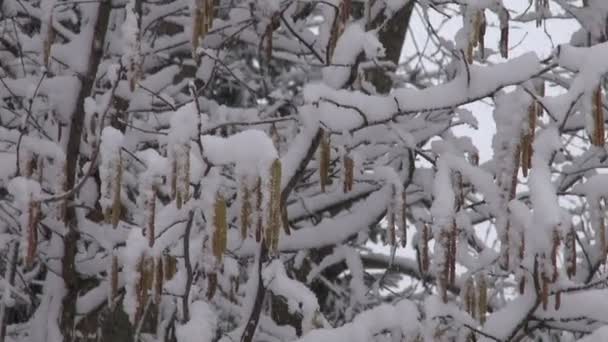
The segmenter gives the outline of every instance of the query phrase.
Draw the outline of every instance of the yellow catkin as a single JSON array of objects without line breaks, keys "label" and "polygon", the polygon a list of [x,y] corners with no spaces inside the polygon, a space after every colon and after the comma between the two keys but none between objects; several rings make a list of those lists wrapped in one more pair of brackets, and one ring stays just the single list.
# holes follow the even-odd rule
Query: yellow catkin
[{"label": "yellow catkin", "polygon": [[218,194],[215,201],[214,206],[214,214],[213,219],[214,229],[212,245],[212,250],[214,255],[219,263],[222,263],[223,255],[226,249],[227,220],[227,210],[226,203],[222,196]]},{"label": "yellow catkin", "polygon": [[177,270],[177,260],[174,256],[166,255],[165,254],[163,263],[164,269],[163,274],[166,281],[171,280],[174,275],[176,274]]},{"label": "yellow catkin", "polygon": [[329,176],[331,157],[330,153],[331,148],[330,143],[329,136],[325,131],[322,136],[320,146],[319,169],[321,187],[321,191],[325,193],[326,187],[329,183]]},{"label": "yellow catkin", "polygon": [[138,266],[139,280],[136,285],[137,301],[135,317],[135,322],[139,322],[142,317],[147,301],[149,297],[149,293],[152,288],[154,279],[154,264],[153,259],[142,256],[140,259]]},{"label": "yellow catkin", "polygon": [[466,312],[472,316],[472,317],[476,317],[476,304],[475,285],[473,277],[468,277],[465,283],[465,287],[461,294],[463,298],[462,299],[463,304]]},{"label": "yellow catkin", "polygon": [[192,36],[191,40],[192,48],[192,53],[194,57],[198,60],[197,55],[197,50],[201,41],[202,41],[210,30],[211,29],[214,17],[214,7],[213,0],[196,0],[195,5],[194,13],[192,15],[193,20],[192,27]]}]

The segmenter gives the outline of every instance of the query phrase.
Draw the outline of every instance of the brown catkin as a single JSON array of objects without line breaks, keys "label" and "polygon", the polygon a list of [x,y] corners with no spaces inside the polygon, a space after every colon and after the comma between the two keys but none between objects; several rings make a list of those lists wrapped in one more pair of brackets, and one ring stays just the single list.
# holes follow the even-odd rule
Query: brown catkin
[{"label": "brown catkin", "polygon": [[159,257],[155,259],[155,266],[154,289],[154,303],[159,304],[161,299],[163,286],[164,282],[164,275],[163,258]]},{"label": "brown catkin", "polygon": [[224,199],[221,195],[217,194],[214,205],[214,214],[213,219],[214,231],[213,235],[212,248],[213,254],[217,260],[218,264],[222,262],[223,255],[226,249],[227,220],[227,210],[226,203]]},{"label": "brown catkin", "polygon": [[515,147],[513,159],[514,160],[513,165],[513,167],[511,179],[511,184],[509,194],[509,200],[511,200],[515,198],[517,189],[518,179],[519,164],[520,158],[521,147],[522,146],[518,145]]},{"label": "brown catkin", "polygon": [[605,142],[604,114],[603,107],[603,98],[602,89],[601,85],[594,90],[593,95],[593,107],[594,129],[592,141],[592,144],[596,146],[604,146]]},{"label": "brown catkin", "polygon": [[569,258],[566,261],[567,266],[566,269],[567,275],[570,279],[576,275],[576,231],[572,228],[566,236],[565,247],[567,250],[566,256]]},{"label": "brown catkin", "polygon": [[550,280],[553,284],[557,279],[558,275],[558,267],[557,262],[558,252],[560,244],[560,236],[557,230],[553,230],[553,236],[551,254],[552,275]]},{"label": "brown catkin", "polygon": [[111,223],[114,228],[116,228],[119,222],[121,213],[121,199],[122,177],[122,158],[119,153],[118,164],[116,168],[116,176],[114,180],[113,199],[111,211]]},{"label": "brown catkin", "polygon": [[29,269],[32,265],[35,259],[36,255],[38,240],[38,224],[40,220],[40,202],[31,201],[29,205],[28,212],[28,225],[27,229],[28,233],[27,246],[27,250],[25,262],[27,268]]},{"label": "brown catkin", "polygon": [[206,297],[207,295],[207,300],[211,300],[214,296],[216,292],[218,283],[217,278],[217,274],[214,272],[207,274],[208,278],[207,290]]},{"label": "brown catkin", "polygon": [[241,209],[240,213],[241,221],[241,237],[244,241],[247,237],[251,224],[251,216],[252,212],[251,203],[251,194],[249,189],[243,181],[241,188],[241,193],[240,193],[242,197],[241,202]]},{"label": "brown catkin", "polygon": [[269,249],[275,253],[278,249],[278,242],[279,232],[281,225],[281,184],[282,170],[280,159],[276,158],[273,162],[270,169],[269,196],[269,214],[267,231],[268,231],[266,238]]},{"label": "brown catkin", "polygon": [[111,269],[110,274],[110,307],[113,307],[114,303],[114,299],[115,299],[118,293],[118,258],[116,255],[112,255]]},{"label": "brown catkin", "polygon": [[326,187],[329,183],[329,176],[331,157],[331,148],[329,134],[325,132],[323,132],[320,145],[319,168],[321,191],[325,193]]},{"label": "brown catkin", "polygon": [[480,13],[480,23],[478,27],[478,31],[477,35],[478,37],[479,47],[480,57],[482,61],[485,60],[485,35],[487,26],[487,22],[485,14],[485,11],[481,10]]},{"label": "brown catkin", "polygon": [[449,233],[449,242],[450,246],[449,250],[450,256],[449,254],[450,259],[449,268],[449,283],[454,286],[455,282],[456,265],[457,247],[457,240],[458,232],[456,223],[454,222],[452,225],[452,229]]},{"label": "brown catkin", "polygon": [[401,239],[401,245],[403,248],[406,247],[407,243],[407,204],[406,200],[407,198],[406,191],[404,188],[401,192],[401,206],[400,211],[401,209],[400,218],[400,227],[402,232]]},{"label": "brown catkin", "polygon": [[147,198],[148,202],[148,215],[147,230],[146,234],[148,235],[148,241],[149,247],[153,247],[155,240],[155,221],[156,201],[156,197],[154,189],[152,191],[152,195]]},{"label": "brown catkin", "polygon": [[420,245],[419,250],[420,248],[420,259],[421,273],[426,273],[429,268],[429,248],[428,244],[429,236],[429,228],[426,222],[423,226],[422,231]]},{"label": "brown catkin", "polygon": [[555,298],[555,304],[554,308],[556,311],[560,309],[561,305],[561,291],[557,291]]},{"label": "brown catkin", "polygon": [[606,238],[606,230],[604,212],[602,202],[606,202],[604,198],[600,198],[598,205],[599,209],[599,223],[598,240],[600,252],[600,256],[603,264],[605,262],[606,258],[607,243]]},{"label": "brown catkin", "polygon": [[477,299],[478,309],[477,307],[479,321],[482,325],[485,323],[486,315],[488,304],[488,299],[487,294],[488,288],[486,278],[484,274],[481,273],[477,275],[477,286],[478,294]]},{"label": "brown catkin", "polygon": [[354,180],[354,160],[349,155],[345,155],[344,158],[343,164],[344,172],[344,179],[343,192],[346,193],[352,191]]},{"label": "brown catkin", "polygon": [[543,275],[541,277],[542,285],[541,300],[542,304],[542,308],[546,311],[548,307],[549,289],[549,280],[543,271]]},{"label": "brown catkin", "polygon": [[256,238],[256,242],[260,242],[262,238],[263,220],[262,206],[263,196],[261,187],[262,187],[261,179],[259,176],[257,182],[255,189],[256,193],[256,213],[257,217],[255,237]]},{"label": "brown catkin", "polygon": [[170,183],[171,187],[171,199],[175,201],[177,194],[177,167],[178,169],[177,161],[175,158],[172,162],[171,169],[171,179]]},{"label": "brown catkin", "polygon": [[[523,232],[521,232],[520,235],[520,244],[518,252],[519,261],[522,262],[524,258],[525,252],[525,236]],[[525,292],[526,279],[525,275],[522,275],[520,279],[519,286],[519,291],[522,296]]]},{"label": "brown catkin", "polygon": [[499,48],[502,58],[508,58],[509,46],[509,24],[510,16],[508,10],[504,7],[499,16],[500,22],[500,37]]}]

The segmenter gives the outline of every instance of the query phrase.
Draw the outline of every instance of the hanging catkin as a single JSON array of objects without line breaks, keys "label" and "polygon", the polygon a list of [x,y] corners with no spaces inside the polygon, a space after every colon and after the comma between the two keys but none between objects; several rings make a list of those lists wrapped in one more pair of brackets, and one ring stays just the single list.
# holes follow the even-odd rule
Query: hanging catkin
[{"label": "hanging catkin", "polygon": [[572,227],[568,233],[567,233],[565,241],[565,251],[566,271],[567,275],[570,279],[576,275],[576,231]]},{"label": "hanging catkin", "polygon": [[429,236],[429,226],[425,223],[422,228],[422,232],[420,236],[419,245],[420,262],[421,273],[426,273],[429,268],[429,248],[428,244]]},{"label": "hanging catkin", "polygon": [[593,95],[593,114],[594,128],[592,140],[592,144],[596,146],[604,146],[605,142],[604,114],[603,105],[603,98],[602,89],[601,85],[594,90]]},{"label": "hanging catkin", "polygon": [[321,187],[321,191],[325,193],[326,187],[329,183],[329,176],[331,157],[331,148],[329,134],[324,131],[322,134],[321,142],[319,147],[320,151],[319,162],[319,170]]},{"label": "hanging catkin", "polygon": [[278,239],[281,222],[281,164],[280,159],[275,159],[272,164],[270,170],[269,193],[268,216],[267,232],[266,233],[265,240],[270,251],[275,252],[278,250]]},{"label": "hanging catkin", "polygon": [[479,322],[483,325],[485,322],[487,309],[488,307],[488,299],[487,295],[488,289],[486,278],[483,273],[478,273],[476,281],[477,285],[478,297],[477,295],[478,301],[477,299],[478,309],[477,307]]},{"label": "hanging catkin", "polygon": [[241,187],[240,196],[241,194],[241,208],[240,212],[241,226],[241,236],[242,240],[246,240],[251,224],[251,216],[252,212],[251,203],[251,192],[243,180]]},{"label": "hanging catkin", "polygon": [[192,36],[191,40],[192,48],[192,54],[198,62],[197,51],[200,43],[211,29],[214,17],[214,0],[194,0],[195,4],[194,8],[192,28]]},{"label": "hanging catkin", "polygon": [[263,219],[262,204],[263,198],[261,177],[258,177],[257,182],[255,187],[256,197],[256,214],[257,218],[255,236],[256,242],[260,242],[262,239]]},{"label": "hanging catkin", "polygon": [[352,191],[354,180],[354,161],[351,156],[347,155],[345,155],[343,161],[344,177],[343,192],[346,193]]},{"label": "hanging catkin", "polygon": [[214,205],[214,213],[213,220],[214,230],[212,242],[212,252],[216,259],[218,264],[222,264],[223,255],[226,249],[227,236],[227,210],[226,203],[223,197],[217,193]]},{"label": "hanging catkin", "polygon": [[509,25],[510,15],[507,9],[503,8],[500,12],[499,16],[500,26],[500,37],[499,48],[502,58],[508,58],[509,46]]}]

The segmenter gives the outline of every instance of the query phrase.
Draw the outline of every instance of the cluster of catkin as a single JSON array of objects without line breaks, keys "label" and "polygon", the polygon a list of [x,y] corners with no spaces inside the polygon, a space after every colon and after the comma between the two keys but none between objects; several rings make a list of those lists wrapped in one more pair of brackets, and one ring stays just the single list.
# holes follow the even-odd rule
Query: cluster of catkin
[{"label": "cluster of catkin", "polygon": [[536,27],[540,27],[542,24],[544,19],[544,12],[549,9],[549,1],[547,0],[535,0],[535,11],[537,16],[536,21]]},{"label": "cluster of catkin", "polygon": [[[291,234],[287,220],[287,212],[281,196],[281,187],[282,168],[280,159],[276,158],[271,164],[268,173],[267,181],[263,181],[262,177],[258,177],[253,187],[249,186],[248,182],[244,178],[241,182],[241,186],[239,190],[240,203],[240,210],[241,238],[244,240],[251,236],[255,237],[256,242],[264,242],[269,251],[274,252],[278,251],[279,235],[282,226],[286,234]],[[216,225],[216,231],[219,229]]]},{"label": "cluster of catkin", "polygon": [[455,282],[455,275],[457,248],[458,229],[456,223],[454,222],[447,227],[443,227],[439,233],[437,244],[440,248],[435,250],[440,252],[436,253],[437,279],[438,290],[444,303],[448,302],[447,293],[448,287],[453,286]]},{"label": "cluster of catkin", "polygon": [[145,310],[149,302],[159,304],[161,299],[162,291],[164,283],[172,278],[175,274],[177,270],[177,261],[174,257],[167,255],[155,258],[144,254],[140,258],[137,264],[136,272],[138,273],[138,280],[135,285],[136,306],[134,318],[134,322],[138,322],[144,318]]},{"label": "cluster of catkin", "polygon": [[[543,309],[547,311],[549,300],[551,285],[557,281],[559,273],[558,271],[557,258],[561,241],[561,237],[558,231],[554,229],[553,233],[551,249],[548,256],[544,253],[536,256],[534,261],[533,274],[532,273],[535,288],[540,297]],[[559,310],[561,303],[561,291],[557,290],[554,305],[555,310]],[[567,263],[571,263],[571,260],[566,260]]]},{"label": "cluster of catkin", "polygon": [[488,286],[486,274],[480,273],[475,276],[469,276],[465,282],[464,287],[461,291],[461,300],[466,312],[474,318],[478,320],[480,324],[484,324],[486,319],[486,315],[488,308]]}]

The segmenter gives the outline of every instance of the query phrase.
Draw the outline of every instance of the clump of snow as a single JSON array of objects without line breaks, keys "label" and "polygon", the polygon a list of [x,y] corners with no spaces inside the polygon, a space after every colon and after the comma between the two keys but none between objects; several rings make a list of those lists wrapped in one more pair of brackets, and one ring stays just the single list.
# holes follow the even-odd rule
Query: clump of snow
[{"label": "clump of snow", "polygon": [[196,301],[190,304],[191,315],[191,319],[183,325],[178,325],[176,328],[176,337],[178,342],[211,342],[215,340],[216,334],[216,329],[218,328],[219,318],[211,306],[206,301]]},{"label": "clump of snow", "polygon": [[139,281],[140,273],[138,269],[138,265],[146,256],[149,251],[148,242],[147,238],[143,234],[142,228],[133,228],[130,233],[126,242],[126,246],[123,250],[122,256],[123,272],[125,279],[125,296],[123,302],[124,311],[128,314],[131,322],[133,322],[136,312],[138,304],[137,299],[137,285]]},{"label": "clump of snow", "polygon": [[341,88],[346,82],[350,76],[352,68],[359,54],[364,52],[368,59],[382,57],[384,54],[384,48],[373,32],[365,32],[359,23],[353,23],[347,27],[338,40],[332,58],[332,66],[327,67],[322,70],[324,82],[329,85],[337,89]]},{"label": "clump of snow", "polygon": [[272,140],[265,132],[259,130],[251,129],[233,135],[227,138],[223,138],[210,135],[206,135],[202,137],[202,142],[205,155],[211,163],[219,165],[230,164],[236,164],[236,172],[240,175],[247,175],[253,172],[257,175],[268,173],[269,167],[273,160],[279,157]]}]

